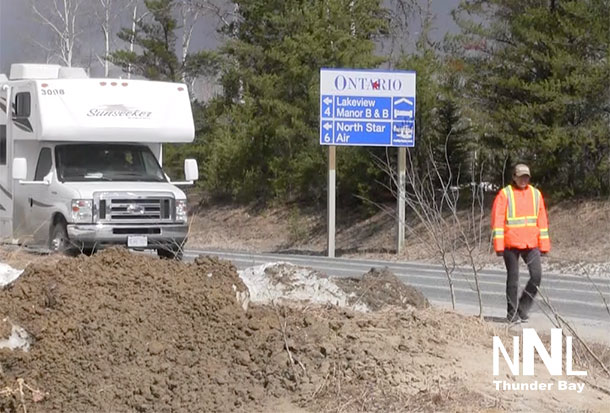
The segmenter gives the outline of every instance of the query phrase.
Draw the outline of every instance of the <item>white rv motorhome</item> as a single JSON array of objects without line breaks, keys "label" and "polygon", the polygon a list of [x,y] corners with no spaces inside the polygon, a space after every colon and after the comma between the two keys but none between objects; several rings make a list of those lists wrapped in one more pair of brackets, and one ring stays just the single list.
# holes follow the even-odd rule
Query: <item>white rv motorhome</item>
[{"label": "white rv motorhome", "polygon": [[186,195],[176,186],[190,184],[198,178],[197,162],[192,159],[185,160],[185,182],[171,182],[162,169],[162,143],[192,142],[194,138],[194,125],[187,88],[184,84],[139,80],[88,78],[83,69],[37,64],[12,64],[9,78],[0,73],[0,237],[6,241],[38,246],[46,246],[53,251],[66,252],[95,249],[108,245],[125,245],[129,247],[155,249],[161,257],[179,257],[188,233]]}]

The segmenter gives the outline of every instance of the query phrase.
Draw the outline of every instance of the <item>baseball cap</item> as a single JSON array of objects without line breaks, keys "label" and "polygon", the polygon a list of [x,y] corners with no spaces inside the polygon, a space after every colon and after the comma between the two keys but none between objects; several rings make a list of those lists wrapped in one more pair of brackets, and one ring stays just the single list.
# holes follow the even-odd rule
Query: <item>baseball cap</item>
[{"label": "baseball cap", "polygon": [[517,164],[514,169],[514,175],[518,177],[521,176],[526,175],[531,176],[529,167],[527,165],[523,164]]}]

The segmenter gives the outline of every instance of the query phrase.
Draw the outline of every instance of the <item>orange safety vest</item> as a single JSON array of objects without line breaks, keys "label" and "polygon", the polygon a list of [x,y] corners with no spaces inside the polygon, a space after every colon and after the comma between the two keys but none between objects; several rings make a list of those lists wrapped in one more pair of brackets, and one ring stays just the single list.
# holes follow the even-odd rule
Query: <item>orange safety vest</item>
[{"label": "orange safety vest", "polygon": [[547,214],[542,194],[539,190],[530,185],[523,190],[510,185],[499,191],[493,203],[491,220],[494,248],[496,252],[501,252],[506,248],[529,249],[538,247],[541,252],[550,252],[550,243]]}]

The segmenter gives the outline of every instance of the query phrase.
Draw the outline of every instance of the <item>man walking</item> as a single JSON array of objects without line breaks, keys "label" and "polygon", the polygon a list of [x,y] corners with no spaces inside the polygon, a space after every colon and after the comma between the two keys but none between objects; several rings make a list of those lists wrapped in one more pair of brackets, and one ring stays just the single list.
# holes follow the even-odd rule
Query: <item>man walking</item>
[{"label": "man walking", "polygon": [[[507,298],[507,318],[509,322],[527,321],[532,304],[541,282],[542,271],[540,257],[550,251],[550,240],[548,230],[547,213],[541,192],[529,184],[530,178],[530,171],[528,166],[524,164],[517,164],[514,169],[511,184],[499,191],[494,201],[491,218],[494,248],[498,256],[503,256],[507,272],[506,292]],[[530,278],[519,300],[518,298],[519,280],[519,257],[523,258],[528,267]]]}]

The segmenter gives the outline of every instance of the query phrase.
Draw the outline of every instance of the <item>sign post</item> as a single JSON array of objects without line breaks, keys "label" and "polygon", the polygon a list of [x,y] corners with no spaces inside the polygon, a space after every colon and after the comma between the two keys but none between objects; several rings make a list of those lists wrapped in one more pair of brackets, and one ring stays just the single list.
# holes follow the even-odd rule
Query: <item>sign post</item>
[{"label": "sign post", "polygon": [[[406,159],[405,147],[415,147],[415,86],[416,74],[412,71],[390,71],[339,69],[328,69],[322,68],[320,74],[320,144],[329,146],[328,227],[328,257],[334,256],[335,226],[335,184],[334,180],[335,175],[334,163],[336,146],[390,146],[401,148]],[[399,168],[398,187],[398,235],[397,252],[401,252],[404,242],[404,220],[405,168],[403,167],[402,176]],[[331,171],[331,152],[333,161],[333,168]],[[399,165],[401,153],[399,149]],[[331,185],[331,174],[333,181]]]},{"label": "sign post", "polygon": [[336,146],[328,146],[328,195],[327,199],[328,229],[328,241],[327,245],[328,257],[335,257],[335,214],[336,208],[335,204],[336,200]]},{"label": "sign post", "polygon": [[403,251],[405,238],[405,204],[406,196],[405,198],[406,186],[406,148],[400,147],[398,150],[398,160],[397,203],[397,254],[399,254]]}]

